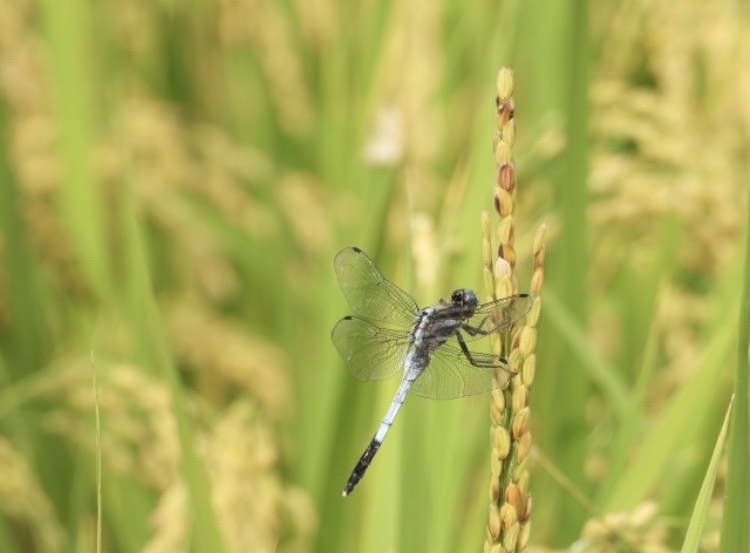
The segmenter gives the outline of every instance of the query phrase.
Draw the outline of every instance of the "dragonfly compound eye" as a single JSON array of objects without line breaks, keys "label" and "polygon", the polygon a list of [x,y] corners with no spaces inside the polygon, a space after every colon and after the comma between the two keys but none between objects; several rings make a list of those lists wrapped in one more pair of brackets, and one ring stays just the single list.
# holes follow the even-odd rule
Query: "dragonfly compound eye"
[{"label": "dragonfly compound eye", "polygon": [[451,300],[454,305],[465,307],[470,307],[474,308],[478,305],[478,301],[476,296],[471,290],[463,289],[458,289],[451,294]]}]

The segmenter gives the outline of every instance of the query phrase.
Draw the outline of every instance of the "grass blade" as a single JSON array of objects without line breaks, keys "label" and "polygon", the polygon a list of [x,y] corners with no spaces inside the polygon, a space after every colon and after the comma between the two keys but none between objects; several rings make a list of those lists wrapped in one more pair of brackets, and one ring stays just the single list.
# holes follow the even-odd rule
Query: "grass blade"
[{"label": "grass blade", "polygon": [[[727,356],[730,349],[733,336],[731,327],[725,325],[719,329],[705,348],[705,352],[697,369],[670,402],[643,443],[638,456],[619,479],[613,493],[606,502],[606,511],[628,510],[632,508],[646,497],[668,466],[675,452],[710,413],[713,398],[720,392],[724,384],[723,379],[717,377],[717,368]],[[684,413],[691,413],[691,417],[686,417]]]},{"label": "grass blade", "polygon": [[101,441],[101,428],[99,404],[99,397],[96,376],[96,364],[93,350],[91,354],[92,384],[94,398],[95,420],[95,446],[96,486],[96,552],[101,553],[102,549],[102,474]]},{"label": "grass blade", "polygon": [[[750,550],[750,505],[748,501],[750,494],[750,386],[748,358],[748,349],[750,345],[750,233],[746,240],[744,288],[740,314],[738,348],[738,358],[735,377],[735,406],[732,415],[728,448],[728,468],[721,533],[721,553],[745,552]],[[750,218],[750,205],[747,213]]]},{"label": "grass blade", "polygon": [[590,379],[599,385],[608,398],[617,414],[622,418],[627,415],[629,402],[627,387],[625,383],[615,367],[602,359],[593,352],[590,346],[590,342],[583,328],[577,321],[572,313],[568,311],[554,291],[547,291],[545,295],[545,307],[546,315],[577,358],[582,364],[582,368],[587,371]]},{"label": "grass blade", "polygon": [[727,431],[728,423],[732,407],[733,399],[729,406],[712,455],[704,480],[697,498],[687,531],[686,536],[681,549],[681,553],[692,553],[698,551],[700,544],[700,539],[710,504],[715,481],[719,466]]}]

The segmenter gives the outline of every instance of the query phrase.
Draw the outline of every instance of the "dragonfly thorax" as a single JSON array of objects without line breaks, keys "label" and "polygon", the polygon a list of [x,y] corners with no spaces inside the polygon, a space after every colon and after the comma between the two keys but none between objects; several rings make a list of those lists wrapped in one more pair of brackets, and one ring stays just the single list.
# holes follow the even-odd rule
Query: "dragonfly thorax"
[{"label": "dragonfly thorax", "polygon": [[460,329],[464,321],[471,318],[475,313],[478,307],[478,301],[474,292],[468,289],[457,289],[451,294],[450,301],[440,300],[440,304],[422,309],[418,312],[409,335],[410,342],[414,344],[417,350],[427,353],[442,345]]}]

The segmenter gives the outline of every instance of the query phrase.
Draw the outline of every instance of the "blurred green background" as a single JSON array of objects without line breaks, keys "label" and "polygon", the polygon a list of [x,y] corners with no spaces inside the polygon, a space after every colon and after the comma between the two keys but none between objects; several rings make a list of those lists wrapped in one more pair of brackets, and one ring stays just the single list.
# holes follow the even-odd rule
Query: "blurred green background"
[{"label": "blurred green background", "polygon": [[[544,222],[548,240],[532,412],[532,551],[567,548],[576,541],[577,551],[678,551],[732,394],[743,269],[750,125],[750,25],[745,3],[583,2],[334,1],[6,0],[0,3],[0,451],[0,552],[94,551],[97,521],[95,404],[101,420],[103,550],[115,552],[465,552],[481,550],[485,534],[489,461],[487,396],[442,403],[410,398],[367,476],[348,499],[340,498],[342,486],[389,403],[397,382],[362,385],[348,376],[328,337],[333,324],[348,311],[331,266],[340,248],[357,244],[370,254],[384,273],[426,305],[459,286],[481,289],[480,212],[492,209],[495,75],[502,65],[515,71],[518,271],[521,292],[528,289],[532,237]],[[710,494],[700,550],[717,552],[726,462]],[[594,523],[604,517],[615,538]]]}]

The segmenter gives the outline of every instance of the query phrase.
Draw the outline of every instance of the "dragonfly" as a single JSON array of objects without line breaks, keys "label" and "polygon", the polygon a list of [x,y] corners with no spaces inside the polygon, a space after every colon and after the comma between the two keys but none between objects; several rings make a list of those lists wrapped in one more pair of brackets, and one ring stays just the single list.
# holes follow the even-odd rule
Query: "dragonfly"
[{"label": "dragonfly", "polygon": [[374,436],[354,468],[341,495],[346,497],[361,480],[386,436],[408,393],[431,399],[450,399],[482,393],[508,384],[512,375],[505,359],[489,354],[470,350],[467,342],[501,331],[527,314],[534,302],[529,295],[519,294],[479,305],[476,293],[464,288],[455,289],[448,300],[441,299],[438,304],[420,309],[412,297],[384,277],[367,255],[356,246],[342,249],[335,257],[334,266],[340,287],[355,315],[344,316],[334,327],[331,334],[332,341],[352,376],[361,381],[386,380],[402,370],[401,382]]}]

